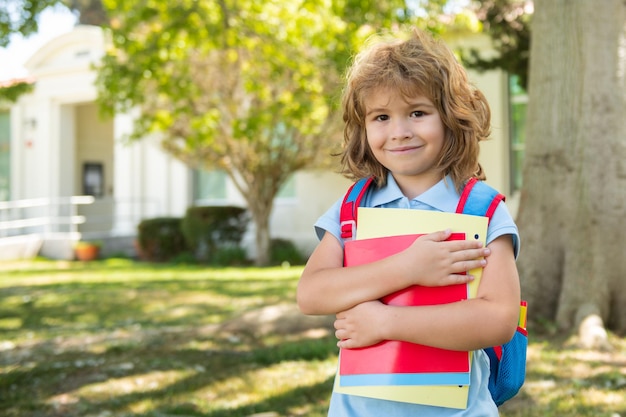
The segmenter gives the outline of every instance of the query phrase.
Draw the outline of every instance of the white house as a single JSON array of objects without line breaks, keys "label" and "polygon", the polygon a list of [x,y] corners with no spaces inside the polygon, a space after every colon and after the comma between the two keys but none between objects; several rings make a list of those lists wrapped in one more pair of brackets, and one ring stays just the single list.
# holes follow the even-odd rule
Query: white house
[{"label": "white house", "polygon": [[[79,238],[103,240],[108,253],[131,251],[138,223],[143,219],[161,216],[182,216],[188,206],[196,204],[225,204],[244,205],[243,199],[222,174],[196,172],[162,151],[157,138],[147,138],[131,144],[124,143],[120,138],[131,129],[132,114],[119,114],[112,120],[102,120],[98,114],[92,65],[104,54],[104,37],[99,27],[77,26],[73,31],[50,41],[27,60],[26,67],[34,83],[34,91],[21,97],[15,105],[0,104],[0,244],[29,236],[28,242],[39,248],[42,255],[57,258],[72,258],[71,243]],[[271,219],[271,236],[290,239],[305,253],[309,253],[317,242],[311,225],[348,187],[349,181],[333,172],[309,171],[297,173],[277,199]],[[512,193],[510,114],[508,75],[496,71],[484,74],[471,73],[472,80],[486,95],[492,108],[492,139],[481,148],[481,162],[487,173],[489,183],[508,195]],[[92,204],[77,205],[69,202],[69,196],[94,196]],[[252,237],[248,235],[246,243],[253,255]],[[12,253],[5,245],[0,248],[7,258]]]}]

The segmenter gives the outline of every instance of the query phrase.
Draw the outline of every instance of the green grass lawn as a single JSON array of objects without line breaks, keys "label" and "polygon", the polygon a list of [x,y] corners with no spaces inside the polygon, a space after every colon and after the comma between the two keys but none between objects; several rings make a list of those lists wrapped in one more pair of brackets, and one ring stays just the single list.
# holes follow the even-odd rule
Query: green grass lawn
[{"label": "green grass lawn", "polygon": [[[151,265],[118,258],[89,263],[44,261],[0,263],[0,415],[9,417],[84,416],[194,416],[233,417],[260,414],[267,416],[325,416],[336,364],[336,345],[327,321],[301,317],[294,308],[294,295],[301,267],[221,269],[193,266]],[[614,352],[598,352],[576,349],[568,340],[531,333],[527,382],[519,395],[500,408],[502,416],[587,416],[626,417],[626,340],[612,336]]]}]

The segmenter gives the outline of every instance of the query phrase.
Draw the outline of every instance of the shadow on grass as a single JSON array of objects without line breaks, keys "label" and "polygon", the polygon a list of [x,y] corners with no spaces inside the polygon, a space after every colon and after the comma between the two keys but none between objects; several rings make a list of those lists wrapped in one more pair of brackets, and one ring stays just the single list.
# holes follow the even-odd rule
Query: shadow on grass
[{"label": "shadow on grass", "polygon": [[[0,411],[3,416],[83,416],[87,411],[106,410],[114,415],[156,415],[154,410],[166,409],[169,414],[179,414],[181,408],[194,408],[185,412],[191,415],[230,416],[247,415],[258,410],[286,410],[290,407],[327,400],[331,387],[331,382],[296,388],[286,394],[263,400],[256,404],[244,406],[238,409],[216,409],[207,414],[187,403],[169,399],[185,397],[193,398],[197,392],[233,377],[243,375],[287,361],[307,361],[328,359],[336,354],[335,342],[331,338],[316,340],[301,340],[270,347],[248,350],[207,350],[182,348],[188,338],[181,334],[173,338],[164,338],[163,334],[147,338],[140,344],[118,348],[112,347],[100,354],[94,354],[79,350],[70,350],[57,354],[52,351],[35,354],[22,363],[17,363],[0,380]],[[148,379],[150,374],[165,373],[169,371],[182,372],[184,377],[163,383],[161,387],[154,389],[146,389],[133,383],[142,378]],[[153,404],[153,412],[134,414],[128,412],[130,406],[147,401]],[[91,395],[81,394],[81,389],[98,384],[105,390],[109,387],[111,391],[94,395],[92,386]],[[125,393],[123,385],[134,385],[126,388],[132,392]]]},{"label": "shadow on grass", "polygon": [[0,415],[11,417],[165,415],[159,409],[179,416],[184,409],[187,415],[237,415],[268,406],[286,409],[313,396],[315,401],[326,401],[331,389],[320,382],[304,387],[293,381],[292,388],[282,387],[293,392],[262,397],[237,411],[211,403],[213,386],[232,384],[231,380],[254,378],[255,374],[287,362],[306,365],[309,361],[332,360],[336,354],[335,338],[309,339],[300,334],[263,334],[252,330],[246,333],[222,332],[221,325],[239,317],[254,316],[256,311],[270,305],[293,303],[298,273],[275,269],[241,270],[141,266],[128,269],[77,268],[73,263],[70,268],[40,268],[29,273],[13,275],[0,284],[0,327],[4,341],[0,345]]},{"label": "shadow on grass", "polygon": [[112,330],[121,327],[138,325],[144,327],[203,325],[222,322],[232,317],[243,309],[253,309],[263,305],[293,302],[294,283],[251,278],[246,282],[213,281],[209,279],[187,280],[168,280],[121,282],[101,282],[94,278],[93,282],[76,282],[42,285],[15,285],[0,289],[0,328],[9,340],[34,332],[52,332],[57,334],[70,334],[83,331]]}]

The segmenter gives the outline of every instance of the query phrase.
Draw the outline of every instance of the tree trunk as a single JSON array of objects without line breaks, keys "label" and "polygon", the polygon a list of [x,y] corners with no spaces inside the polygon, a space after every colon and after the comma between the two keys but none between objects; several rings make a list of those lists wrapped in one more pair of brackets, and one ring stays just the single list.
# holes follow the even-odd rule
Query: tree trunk
[{"label": "tree trunk", "polygon": [[256,204],[257,207],[250,206],[252,210],[252,215],[255,225],[255,239],[256,249],[255,266],[268,266],[270,259],[270,244],[271,238],[269,230],[269,219],[271,212],[271,205],[270,208]]},{"label": "tree trunk", "polygon": [[265,266],[269,265],[270,259],[270,245],[271,241],[270,228],[270,218],[273,208],[274,199],[282,182],[267,173],[257,173],[257,175],[249,175],[246,177],[239,175],[231,175],[237,188],[245,198],[255,226],[255,247],[256,251],[255,262],[255,266]]},{"label": "tree trunk", "polygon": [[570,331],[584,323],[596,323],[594,334],[602,334],[596,327],[605,325],[620,333],[626,333],[626,259],[623,240],[626,235],[626,79],[626,3],[622,0],[536,0],[532,31],[526,156],[518,222],[522,243],[519,265],[523,295],[529,302],[530,318],[554,321],[559,329]]}]

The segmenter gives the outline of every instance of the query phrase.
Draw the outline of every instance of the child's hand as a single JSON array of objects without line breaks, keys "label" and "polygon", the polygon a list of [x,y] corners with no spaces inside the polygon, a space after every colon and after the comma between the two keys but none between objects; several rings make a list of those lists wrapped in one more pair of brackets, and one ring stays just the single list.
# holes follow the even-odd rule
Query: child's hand
[{"label": "child's hand", "polygon": [[335,330],[335,335],[339,340],[337,346],[341,348],[356,348],[370,346],[378,343],[383,340],[382,333],[386,325],[384,317],[387,306],[379,301],[370,301],[359,304],[348,310],[338,313],[334,324]]},{"label": "child's hand", "polygon": [[443,286],[469,282],[473,280],[473,276],[464,273],[472,269],[484,267],[488,261],[479,258],[486,257],[490,254],[490,250],[482,246],[482,242],[471,240],[457,240],[445,241],[451,236],[451,230],[446,230],[425,235],[420,237],[408,248],[399,254],[398,265],[399,269],[408,279],[410,283],[426,286]]}]

